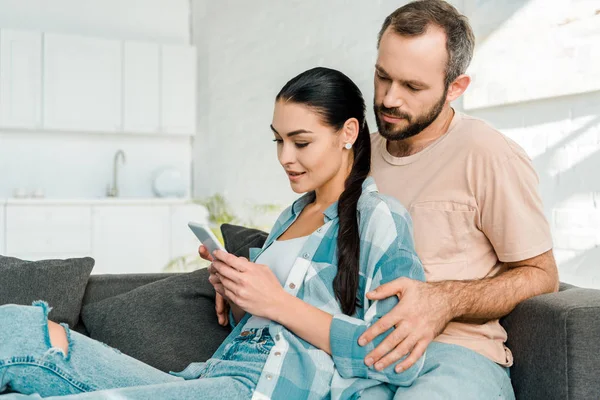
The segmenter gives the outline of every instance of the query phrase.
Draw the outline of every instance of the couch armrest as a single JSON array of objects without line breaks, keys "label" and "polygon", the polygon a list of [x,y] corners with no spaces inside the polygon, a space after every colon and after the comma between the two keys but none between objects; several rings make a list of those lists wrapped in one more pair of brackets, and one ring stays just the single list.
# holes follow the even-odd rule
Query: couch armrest
[{"label": "couch armrest", "polygon": [[531,400],[566,399],[573,400],[599,398],[600,392],[600,381],[597,376],[600,369],[600,290],[585,289],[562,284],[560,292],[535,297],[522,303],[510,314],[501,321],[508,333],[508,347],[512,350],[515,360],[514,365],[511,369],[511,377],[517,398]]}]

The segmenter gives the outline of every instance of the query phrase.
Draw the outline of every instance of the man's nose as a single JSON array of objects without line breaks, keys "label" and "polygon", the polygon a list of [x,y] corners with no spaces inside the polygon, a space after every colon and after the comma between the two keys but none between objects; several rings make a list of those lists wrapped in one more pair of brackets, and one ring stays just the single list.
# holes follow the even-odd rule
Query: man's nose
[{"label": "man's nose", "polygon": [[402,91],[399,86],[394,82],[388,89],[385,94],[383,101],[383,105],[387,108],[399,108],[404,105],[404,101],[402,97]]}]

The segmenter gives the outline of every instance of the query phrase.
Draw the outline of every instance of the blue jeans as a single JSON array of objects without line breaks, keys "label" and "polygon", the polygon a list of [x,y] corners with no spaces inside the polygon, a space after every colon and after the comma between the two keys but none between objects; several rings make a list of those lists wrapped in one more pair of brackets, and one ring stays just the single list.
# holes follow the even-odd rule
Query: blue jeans
[{"label": "blue jeans", "polygon": [[96,399],[116,398],[139,399],[250,399],[271,348],[274,343],[267,330],[255,329],[249,335],[237,337],[229,346],[222,360],[211,359],[204,363],[193,363],[180,373],[167,374],[76,332],[71,331],[64,325],[69,343],[67,356],[59,349],[51,346],[47,322],[48,306],[42,302],[35,302],[34,306],[0,305],[0,393],[8,389],[16,393],[1,396],[2,400],[61,396],[59,398]]},{"label": "blue jeans", "polygon": [[423,369],[418,378],[411,386],[403,387],[389,387],[385,385],[379,385],[362,393],[361,399],[386,400],[422,399],[433,400],[480,400],[484,399],[511,400],[515,399],[508,368],[503,367],[476,352],[461,346],[435,342],[429,345]]}]

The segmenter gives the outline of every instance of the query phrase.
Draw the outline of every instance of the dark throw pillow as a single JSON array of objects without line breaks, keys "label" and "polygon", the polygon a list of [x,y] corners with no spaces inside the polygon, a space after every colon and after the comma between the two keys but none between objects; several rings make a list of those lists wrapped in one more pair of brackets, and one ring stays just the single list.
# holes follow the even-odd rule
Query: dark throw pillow
[{"label": "dark throw pillow", "polygon": [[240,257],[249,258],[249,248],[262,248],[269,234],[260,230],[229,224],[221,224],[221,231],[224,241],[225,247],[228,252]]},{"label": "dark throw pillow", "polygon": [[60,259],[33,261],[27,261],[12,257],[0,256],[0,304],[12,304],[31,305],[32,301],[41,300],[46,301],[52,309],[49,314],[49,319],[56,322],[63,322],[68,324],[72,327],[78,323],[83,298],[88,279],[94,265],[94,260],[88,257],[59,260]]},{"label": "dark throw pillow", "polygon": [[82,313],[82,320],[91,337],[118,349],[128,355],[166,372],[183,370],[189,363],[204,361],[212,355],[229,333],[229,329],[218,324],[215,312],[215,292],[208,279],[208,270],[202,269],[190,273],[180,274],[139,287],[129,292],[84,306]]}]

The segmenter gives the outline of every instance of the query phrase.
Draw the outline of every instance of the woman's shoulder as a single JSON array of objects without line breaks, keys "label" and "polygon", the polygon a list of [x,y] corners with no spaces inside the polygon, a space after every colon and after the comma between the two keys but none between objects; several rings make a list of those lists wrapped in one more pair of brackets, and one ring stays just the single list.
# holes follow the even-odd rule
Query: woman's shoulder
[{"label": "woman's shoulder", "polygon": [[363,186],[363,192],[359,200],[358,213],[361,257],[365,255],[367,261],[360,264],[367,268],[378,265],[380,261],[391,262],[391,267],[385,272],[389,274],[396,274],[407,265],[418,265],[418,260],[414,248],[412,221],[409,212],[396,198],[379,193],[374,182]]},{"label": "woman's shoulder", "polygon": [[412,221],[408,211],[401,202],[394,197],[380,193],[375,182],[372,177],[368,177],[363,184],[363,190],[357,205],[357,210],[362,222],[365,218],[369,219],[375,217],[383,219],[399,219],[406,223],[412,225]]}]

